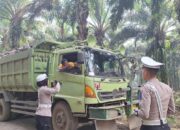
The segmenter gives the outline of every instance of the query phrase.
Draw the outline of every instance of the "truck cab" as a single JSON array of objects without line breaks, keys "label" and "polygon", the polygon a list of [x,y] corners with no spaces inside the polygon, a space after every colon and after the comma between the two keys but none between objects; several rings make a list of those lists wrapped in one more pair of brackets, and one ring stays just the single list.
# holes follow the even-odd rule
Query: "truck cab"
[{"label": "truck cab", "polygon": [[[49,88],[54,80],[56,80],[61,83],[61,87],[60,92],[54,95],[52,99],[53,100],[52,109],[52,122],[54,130],[75,130],[78,126],[78,122],[93,120],[102,120],[100,121],[114,120],[130,114],[133,107],[137,107],[138,102],[137,97],[137,91],[134,91],[133,87],[129,86],[129,82],[124,75],[124,71],[120,55],[111,51],[112,50],[103,49],[99,47],[92,47],[88,46],[87,42],[82,42],[78,41],[61,43],[63,42],[49,41],[45,40],[37,44],[32,47],[23,49],[3,57],[0,60],[0,121],[4,121],[10,119],[11,112],[29,115],[35,115],[35,111],[37,107],[37,95],[36,76],[45,72],[48,76],[49,82]],[[75,66],[65,69],[61,69],[62,64],[64,59]]]},{"label": "truck cab", "polygon": [[[62,49],[57,49],[55,50],[49,66],[51,70],[49,70],[49,76],[51,81],[56,80],[61,83],[61,88],[60,92],[53,97],[54,102],[52,110],[53,112],[53,125],[56,130],[64,128],[62,127],[69,121],[63,121],[63,117],[72,118],[73,118],[73,122],[77,122],[77,118],[82,118],[90,120],[112,120],[116,119],[121,118],[127,114],[127,111],[130,111],[131,105],[126,106],[128,101],[131,101],[130,96],[131,98],[131,89],[128,85],[129,81],[125,77],[123,67],[121,60],[119,55],[109,50],[97,48],[90,47],[86,45],[80,46],[74,46]],[[65,58],[68,62],[72,62],[76,64],[76,67],[69,69],[61,71],[59,68],[60,65]],[[74,123],[72,123],[72,127],[76,127]],[[60,107],[65,106],[64,110]],[[65,112],[68,110],[70,112]],[[70,117],[67,115],[71,115]]]}]

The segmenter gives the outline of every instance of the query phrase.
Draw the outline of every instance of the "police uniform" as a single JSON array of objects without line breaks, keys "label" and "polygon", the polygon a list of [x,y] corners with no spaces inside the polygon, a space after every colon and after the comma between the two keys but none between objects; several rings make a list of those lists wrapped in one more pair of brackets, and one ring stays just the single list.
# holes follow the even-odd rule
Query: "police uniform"
[{"label": "police uniform", "polygon": [[[36,110],[36,124],[37,130],[50,130],[51,128],[51,103],[52,105],[51,99],[51,95],[57,93],[60,89],[60,85],[58,82],[54,88],[50,88],[46,86],[41,86],[38,90],[38,108]],[[40,74],[42,75],[38,75],[36,79],[38,83],[39,82],[44,80],[48,77],[47,76],[46,74]]]},{"label": "police uniform", "polygon": [[[140,108],[137,112],[136,110],[138,116],[142,118],[142,123],[141,130],[170,130],[169,126],[167,124],[167,115],[176,113],[175,112],[175,107],[173,95],[173,91],[168,85],[161,82],[155,77],[154,77],[150,79],[141,87],[140,92],[141,90],[141,97],[142,99],[140,101]],[[143,67],[153,69],[159,69],[161,65],[164,65],[162,63],[155,61],[149,57],[142,57],[141,60]]]}]

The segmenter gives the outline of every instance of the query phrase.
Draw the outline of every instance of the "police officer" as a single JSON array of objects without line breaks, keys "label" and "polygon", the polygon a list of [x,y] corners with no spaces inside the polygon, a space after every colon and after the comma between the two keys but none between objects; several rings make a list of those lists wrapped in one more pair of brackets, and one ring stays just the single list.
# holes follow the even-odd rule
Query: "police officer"
[{"label": "police officer", "polygon": [[37,130],[50,130],[51,128],[51,103],[52,105],[51,99],[51,95],[56,93],[60,90],[60,86],[59,82],[55,82],[57,83],[51,88],[47,87],[48,83],[48,78],[46,74],[42,74],[38,75],[36,79],[38,88],[38,107],[35,114],[36,114],[36,126]]},{"label": "police officer", "polygon": [[143,65],[142,70],[142,75],[144,80],[147,81],[141,88],[140,90],[142,95],[141,96],[142,99],[140,101],[140,108],[139,110],[135,110],[136,115],[142,118],[142,123],[141,130],[170,130],[170,129],[167,123],[167,115],[176,113],[175,112],[175,107],[173,95],[173,91],[168,85],[163,83],[158,80],[156,76],[158,71],[163,64],[163,63],[158,62],[149,57],[143,57],[142,56],[141,61]]}]

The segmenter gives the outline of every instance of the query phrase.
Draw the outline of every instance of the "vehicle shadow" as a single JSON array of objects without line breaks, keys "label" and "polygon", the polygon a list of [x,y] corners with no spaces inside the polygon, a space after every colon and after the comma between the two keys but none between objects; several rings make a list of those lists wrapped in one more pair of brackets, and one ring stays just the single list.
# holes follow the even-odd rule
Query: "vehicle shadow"
[{"label": "vehicle shadow", "polygon": [[95,126],[92,122],[92,124],[88,124],[80,126],[78,129],[79,130],[96,130]]}]

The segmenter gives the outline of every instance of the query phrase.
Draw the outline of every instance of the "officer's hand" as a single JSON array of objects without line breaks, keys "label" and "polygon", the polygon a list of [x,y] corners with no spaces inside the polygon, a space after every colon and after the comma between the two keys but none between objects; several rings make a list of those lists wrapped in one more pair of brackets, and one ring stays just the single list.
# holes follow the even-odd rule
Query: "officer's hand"
[{"label": "officer's hand", "polygon": [[138,109],[134,109],[131,115],[138,116]]},{"label": "officer's hand", "polygon": [[54,86],[58,83],[57,80],[54,80]]},{"label": "officer's hand", "polygon": [[58,84],[56,83],[60,83],[56,80],[53,81],[55,82],[51,82],[51,86],[52,88],[56,86]]},{"label": "officer's hand", "polygon": [[62,83],[63,82],[57,81],[56,85],[54,86],[59,85],[60,85],[61,87]]}]

